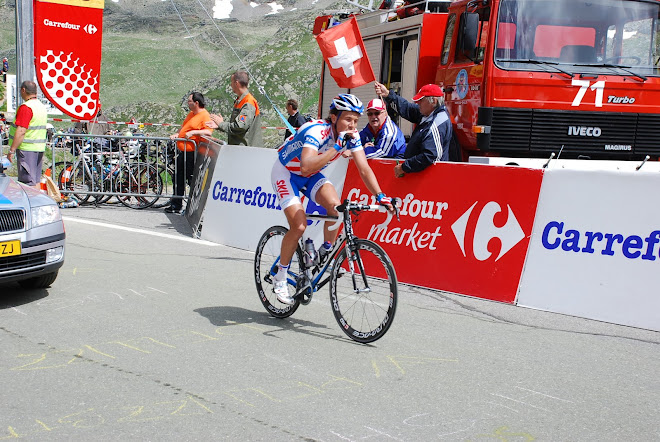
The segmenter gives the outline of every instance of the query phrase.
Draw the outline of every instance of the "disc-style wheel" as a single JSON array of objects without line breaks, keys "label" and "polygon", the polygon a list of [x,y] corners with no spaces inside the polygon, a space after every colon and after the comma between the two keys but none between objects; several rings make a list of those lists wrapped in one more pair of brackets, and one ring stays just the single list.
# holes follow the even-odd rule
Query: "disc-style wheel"
[{"label": "disc-style wheel", "polygon": [[393,320],[396,311],[398,286],[395,271],[390,259],[382,248],[372,241],[361,239],[356,239],[356,250],[350,251],[347,245],[338,256],[333,269],[330,287],[330,299],[333,312],[336,319],[342,330],[352,339],[358,342],[367,343],[375,341],[383,336],[388,330]]},{"label": "disc-style wheel", "polygon": [[[256,287],[261,302],[270,315],[279,318],[285,318],[293,314],[299,306],[299,300],[292,305],[284,304],[278,301],[273,289],[273,279],[278,270],[279,260],[282,242],[284,236],[288,230],[281,226],[273,226],[264,233],[258,243],[255,255],[254,267]],[[290,265],[288,278],[289,284],[288,288],[291,293],[295,292],[295,285],[296,277],[301,273],[300,264],[302,261],[302,252],[298,246],[295,252]]]}]

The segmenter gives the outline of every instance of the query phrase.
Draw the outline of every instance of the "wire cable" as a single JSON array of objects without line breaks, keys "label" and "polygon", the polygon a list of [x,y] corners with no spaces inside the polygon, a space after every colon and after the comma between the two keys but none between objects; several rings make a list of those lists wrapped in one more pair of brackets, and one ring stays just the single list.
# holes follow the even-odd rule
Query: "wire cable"
[{"label": "wire cable", "polygon": [[[282,120],[288,129],[295,135],[297,131],[291,125],[268,95],[264,88],[257,80],[255,76],[253,76],[246,64],[236,51],[224,34],[218,26],[215,20],[200,0],[196,0],[210,19],[222,38],[232,51],[252,80],[257,86],[257,88],[262,95],[267,99],[275,111]],[[171,0],[172,4],[175,1]]]}]

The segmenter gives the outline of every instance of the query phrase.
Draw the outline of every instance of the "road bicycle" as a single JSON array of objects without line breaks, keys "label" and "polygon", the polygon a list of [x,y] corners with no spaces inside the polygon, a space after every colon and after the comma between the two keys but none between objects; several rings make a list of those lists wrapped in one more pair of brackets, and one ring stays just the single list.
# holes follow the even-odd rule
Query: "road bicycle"
[{"label": "road bicycle", "polygon": [[[320,221],[336,221],[331,230],[344,226],[331,250],[322,260],[306,251],[305,242],[301,239],[290,264],[287,279],[289,290],[295,290],[294,305],[280,303],[272,289],[274,276],[278,270],[282,240],[288,229],[281,226],[270,227],[262,236],[257,246],[254,264],[255,281],[260,300],[269,314],[278,318],[290,317],[300,306],[309,304],[315,292],[330,282],[330,301],[334,316],[344,333],[357,342],[370,343],[384,336],[392,324],[397,305],[398,285],[394,266],[385,251],[373,241],[356,237],[354,233],[352,216],[358,216],[361,211],[386,210],[382,205],[365,205],[345,200],[337,209],[339,217],[323,215],[308,215],[308,219]],[[387,219],[378,227],[384,227],[391,221],[392,213],[387,212]],[[400,200],[395,198],[394,205],[397,220]]]}]

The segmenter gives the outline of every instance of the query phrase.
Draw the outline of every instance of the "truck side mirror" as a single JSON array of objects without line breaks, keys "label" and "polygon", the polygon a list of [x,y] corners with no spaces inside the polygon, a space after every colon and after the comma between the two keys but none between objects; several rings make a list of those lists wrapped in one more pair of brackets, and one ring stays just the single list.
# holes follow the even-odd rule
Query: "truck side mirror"
[{"label": "truck side mirror", "polygon": [[476,48],[479,28],[479,14],[475,13],[470,13],[464,12],[461,18],[462,26],[461,51],[472,58]]}]

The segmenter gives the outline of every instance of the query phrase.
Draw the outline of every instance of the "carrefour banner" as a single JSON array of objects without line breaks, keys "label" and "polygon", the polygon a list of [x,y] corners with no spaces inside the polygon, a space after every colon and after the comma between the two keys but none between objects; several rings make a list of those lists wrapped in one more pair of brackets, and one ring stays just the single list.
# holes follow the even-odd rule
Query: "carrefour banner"
[{"label": "carrefour banner", "polygon": [[660,174],[651,172],[624,172],[547,170],[544,178],[530,251],[521,284],[517,305],[660,331],[660,211],[660,195],[654,190],[660,188]]},{"label": "carrefour banner", "polygon": [[[394,178],[394,160],[370,160],[370,164],[377,176],[381,187],[389,196],[402,198],[401,221],[392,220],[387,226],[377,226],[384,221],[383,213],[368,213],[360,215],[360,221],[353,225],[358,236],[376,241],[384,248],[393,261],[399,280],[406,283],[504,302],[514,303],[532,231],[542,178],[543,170],[451,163],[443,163],[432,166],[420,173],[407,174],[402,178]],[[355,166],[350,163],[342,197],[370,204],[371,195],[362,182]]]},{"label": "carrefour banner", "polygon": [[102,38],[102,24],[104,0],[37,0],[34,5],[34,49],[37,80],[44,95],[60,110],[73,118],[84,119],[92,119],[96,116],[99,105],[99,96]]}]

